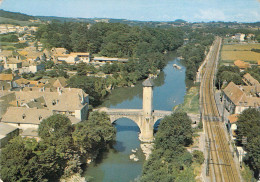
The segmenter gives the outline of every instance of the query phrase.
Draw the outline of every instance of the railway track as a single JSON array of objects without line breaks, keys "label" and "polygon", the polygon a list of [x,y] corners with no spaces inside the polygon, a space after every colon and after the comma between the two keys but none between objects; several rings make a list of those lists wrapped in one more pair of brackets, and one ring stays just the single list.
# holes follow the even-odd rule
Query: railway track
[{"label": "railway track", "polygon": [[214,95],[214,76],[220,48],[222,39],[218,37],[213,44],[213,48],[209,56],[209,59],[205,68],[205,72],[202,80],[201,87],[201,91],[202,113],[204,126],[206,130],[207,136],[207,140],[209,144],[210,157],[208,161],[209,165],[209,170],[210,181],[221,182],[237,182],[241,181],[239,171],[235,163],[233,158],[233,154],[228,143],[228,139],[226,137],[223,124],[220,117],[215,100]]}]

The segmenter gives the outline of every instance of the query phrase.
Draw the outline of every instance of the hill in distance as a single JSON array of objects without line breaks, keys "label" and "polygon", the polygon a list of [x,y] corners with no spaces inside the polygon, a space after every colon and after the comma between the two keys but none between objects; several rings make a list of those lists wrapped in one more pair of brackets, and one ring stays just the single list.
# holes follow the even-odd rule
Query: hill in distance
[{"label": "hill in distance", "polygon": [[[121,19],[101,18],[76,18],[66,17],[46,16],[35,16],[27,15],[22,13],[6,11],[1,9],[0,10],[1,23],[11,21],[8,23],[15,23],[14,19],[18,21],[17,24],[21,24],[21,21],[26,21],[39,19],[42,21],[50,21],[69,22],[75,22],[94,23],[98,22],[115,23],[120,23],[132,25],[147,26],[161,25],[160,24],[164,25],[167,22],[151,21],[143,21],[133,20]],[[168,22],[167,23],[169,24],[173,24],[188,23],[184,20],[178,19],[179,20]]]},{"label": "hill in distance", "polygon": [[45,16],[33,16],[17,12],[13,12],[7,11],[0,9],[0,22],[3,23],[7,23],[21,25],[31,25],[36,24],[28,21],[31,20],[36,20],[38,19],[45,22],[48,21],[69,22],[78,22],[91,23],[91,24],[99,22],[114,23],[120,23],[127,24],[133,26],[138,26],[159,27],[169,27],[177,25],[177,26],[182,25],[203,24],[207,26],[216,26],[223,25],[221,26],[231,25],[235,25],[239,26],[242,24],[249,26],[258,27],[260,26],[260,22],[250,23],[225,22],[207,22],[209,23],[199,22],[189,23],[186,21],[181,19],[177,19],[173,21],[144,21],[132,20],[122,19],[100,18],[75,18],[67,17]]}]

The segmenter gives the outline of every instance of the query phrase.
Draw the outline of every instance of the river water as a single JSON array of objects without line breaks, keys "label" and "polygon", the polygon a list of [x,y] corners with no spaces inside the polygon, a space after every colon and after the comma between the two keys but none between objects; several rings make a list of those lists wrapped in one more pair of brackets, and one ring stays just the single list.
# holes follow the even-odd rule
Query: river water
[{"label": "river water", "polygon": [[[125,118],[117,120],[115,126],[117,130],[116,140],[116,144],[114,145],[114,149],[111,149],[107,152],[95,163],[91,163],[84,175],[88,179],[92,179],[89,181],[100,182],[125,182],[134,181],[142,174],[142,167],[145,160],[140,148],[140,142],[138,138],[139,128],[134,122]],[[183,101],[186,90],[185,81],[185,67],[180,64],[179,60],[175,57],[171,56],[167,65],[164,69],[154,81],[153,104],[153,109],[158,110],[166,110],[171,111],[174,106],[182,103]],[[115,108],[142,109],[142,84],[141,82],[132,88],[121,88],[115,89],[103,104],[103,107]],[[137,149],[137,155],[140,161],[136,162],[129,159],[129,157],[132,153],[132,149]],[[173,68],[173,64],[181,65],[182,69],[180,70]]]}]

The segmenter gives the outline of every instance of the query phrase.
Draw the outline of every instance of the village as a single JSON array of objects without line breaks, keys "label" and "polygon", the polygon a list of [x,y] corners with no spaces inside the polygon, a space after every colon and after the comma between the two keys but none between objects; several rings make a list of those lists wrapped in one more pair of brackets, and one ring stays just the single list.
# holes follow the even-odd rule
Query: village
[{"label": "village", "polygon": [[[6,24],[0,24],[0,34],[14,34],[18,36],[19,43],[25,43],[29,45],[22,49],[8,50],[4,50],[0,49],[0,94],[1,142],[0,148],[4,147],[10,139],[17,135],[39,139],[37,131],[40,122],[45,119],[54,114],[65,114],[71,121],[73,125],[87,119],[89,103],[89,95],[79,88],[71,88],[67,86],[67,79],[64,77],[53,77],[47,76],[39,78],[26,79],[23,75],[34,74],[40,71],[44,72],[53,70],[45,67],[50,62],[57,65],[62,64],[75,65],[81,63],[89,64],[99,68],[106,64],[120,63],[122,64],[128,62],[129,59],[94,56],[87,52],[69,52],[64,48],[52,48],[51,50],[43,49],[42,45],[39,41],[34,42],[35,33],[38,27],[18,26]],[[105,77],[110,76],[103,73],[96,73],[89,72],[86,76]],[[68,71],[69,76],[75,75],[78,71]]]}]

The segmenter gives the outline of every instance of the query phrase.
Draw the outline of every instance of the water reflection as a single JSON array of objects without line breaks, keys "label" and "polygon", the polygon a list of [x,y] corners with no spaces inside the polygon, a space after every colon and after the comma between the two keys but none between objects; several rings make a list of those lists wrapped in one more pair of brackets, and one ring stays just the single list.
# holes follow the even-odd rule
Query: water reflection
[{"label": "water reflection", "polygon": [[[94,163],[90,164],[85,174],[88,179],[90,175],[93,178],[92,181],[99,182],[115,181],[118,182],[126,182],[132,180],[141,174],[142,169],[142,165],[144,161],[144,156],[140,149],[140,142],[138,139],[139,127],[132,121],[126,118],[122,118],[116,121],[115,126],[117,130],[117,134],[116,139],[117,141],[113,148],[101,156],[101,159]],[[138,149],[136,154],[140,160],[137,163],[129,159],[129,155],[132,154],[131,149]]]},{"label": "water reflection", "polygon": [[141,82],[136,82],[138,83],[134,86],[136,87],[118,88],[112,91],[112,93],[106,98],[104,103],[100,106],[103,107],[111,107],[116,106],[121,103],[125,101],[131,101],[136,97],[141,98],[142,96],[142,86]]}]

